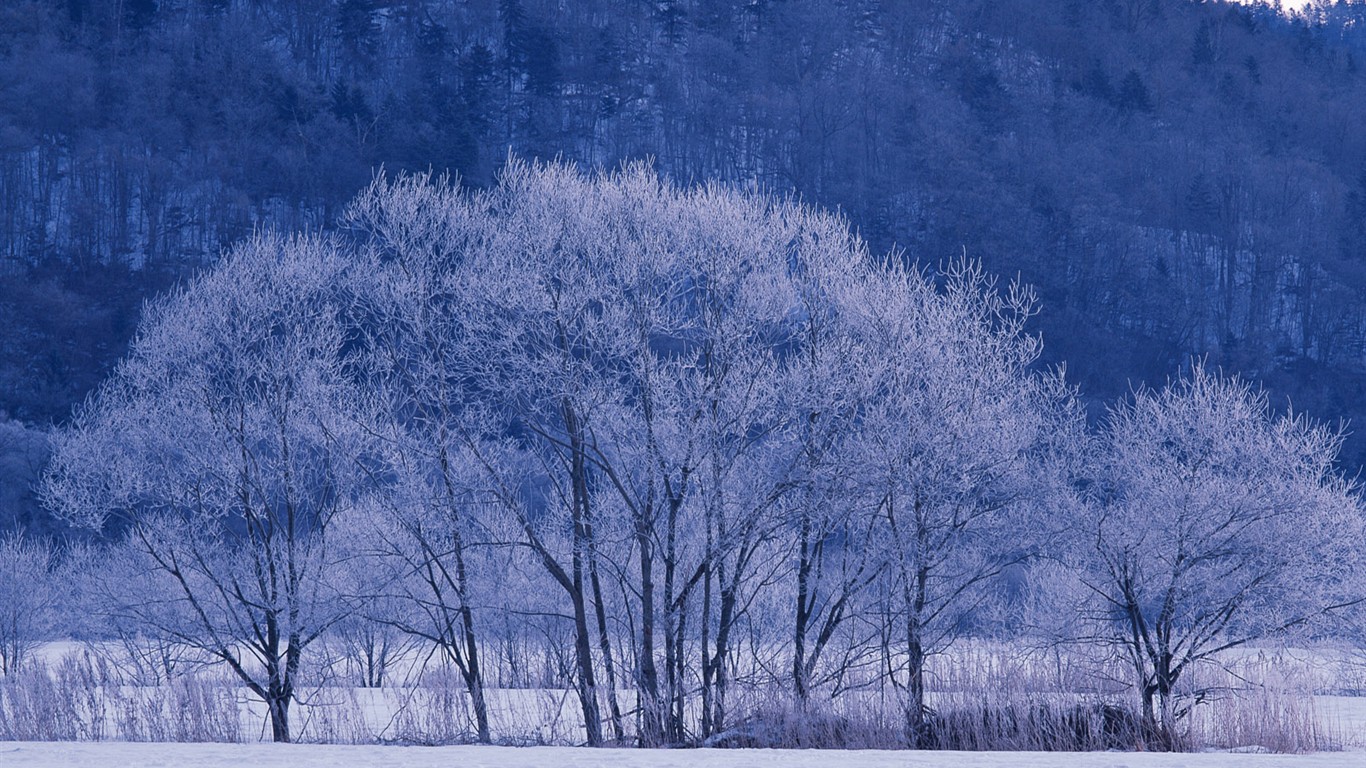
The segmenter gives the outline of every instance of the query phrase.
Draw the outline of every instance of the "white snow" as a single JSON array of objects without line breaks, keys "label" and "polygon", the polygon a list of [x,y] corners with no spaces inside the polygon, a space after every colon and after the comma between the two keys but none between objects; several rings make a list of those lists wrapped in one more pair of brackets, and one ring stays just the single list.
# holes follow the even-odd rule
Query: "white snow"
[{"label": "white snow", "polygon": [[1232,753],[1175,754],[1102,752],[1098,753],[847,751],[790,750],[649,750],[558,747],[488,747],[470,746],[430,747],[236,744],[187,744],[100,742],[0,742],[0,766],[23,766],[27,768],[103,768],[107,766],[158,768],[321,768],[325,766],[413,768],[710,768],[1004,768],[1356,768],[1366,764],[1366,754],[1349,752],[1290,755]]}]

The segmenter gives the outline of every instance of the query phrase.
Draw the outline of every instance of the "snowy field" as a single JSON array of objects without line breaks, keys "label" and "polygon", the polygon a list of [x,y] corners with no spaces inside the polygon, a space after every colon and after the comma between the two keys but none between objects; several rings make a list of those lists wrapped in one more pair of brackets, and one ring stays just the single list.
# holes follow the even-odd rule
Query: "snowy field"
[{"label": "snowy field", "polygon": [[[1229,660],[1238,670],[1260,670],[1260,678],[1286,686],[1280,693],[1266,691],[1199,707],[1192,717],[1201,733],[1216,734],[1214,744],[1245,745],[1228,750],[1189,754],[1114,752],[933,752],[856,750],[647,750],[570,747],[382,746],[372,742],[420,743],[467,738],[464,697],[460,690],[405,683],[378,690],[331,685],[304,691],[293,718],[299,740],[318,743],[279,745],[256,742],[270,738],[260,703],[223,675],[209,675],[202,686],[182,688],[120,684],[83,672],[86,688],[70,683],[52,689],[61,698],[55,709],[29,713],[47,723],[81,721],[87,724],[68,736],[33,735],[20,738],[74,738],[78,741],[0,741],[0,766],[104,768],[118,766],[310,768],[314,766],[362,766],[492,768],[552,767],[651,768],[853,768],[928,768],[965,766],[1039,768],[1236,768],[1242,766],[1366,766],[1366,696],[1352,695],[1363,690],[1361,661],[1356,655],[1320,648],[1308,651],[1250,652],[1246,665]],[[574,743],[583,738],[570,691],[491,689],[489,697],[495,736],[517,743]],[[38,655],[56,673],[68,674],[93,646],[64,642],[46,645]],[[1311,742],[1255,741],[1269,721],[1296,723],[1285,732],[1317,734]],[[958,659],[965,667],[984,669],[1006,657],[984,645]],[[197,722],[204,726],[179,735],[149,727],[156,720]],[[170,739],[204,740],[207,736],[240,743],[170,743]],[[952,706],[960,694],[940,691],[930,697]],[[1327,750],[1309,754],[1270,754],[1271,750],[1315,749]],[[965,695],[979,695],[992,680],[985,679]],[[631,707],[630,691],[622,690],[622,702]]]},{"label": "snowy field", "polygon": [[646,750],[557,747],[407,747],[251,744],[176,744],[0,742],[0,766],[24,766],[28,768],[103,768],[110,766],[185,768],[321,768],[325,766],[390,766],[394,768],[679,768],[1031,768],[1356,768],[1366,764],[1365,753],[1324,753],[1305,755],[1222,753],[1184,754],[1132,753],[1053,753],[1019,752],[975,753],[953,752],[765,750]]}]

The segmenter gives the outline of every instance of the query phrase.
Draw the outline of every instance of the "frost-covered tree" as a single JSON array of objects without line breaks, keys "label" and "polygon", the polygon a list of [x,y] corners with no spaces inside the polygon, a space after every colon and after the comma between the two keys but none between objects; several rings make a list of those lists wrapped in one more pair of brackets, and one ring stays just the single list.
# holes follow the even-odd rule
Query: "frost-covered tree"
[{"label": "frost-covered tree", "polygon": [[973,610],[992,592],[992,580],[1029,553],[1033,534],[1045,529],[1055,436],[1076,421],[1070,393],[1059,377],[1032,372],[1041,342],[1025,332],[1025,322],[1033,308],[1033,295],[1016,286],[1000,292],[979,268],[963,262],[947,270],[939,292],[916,273],[893,267],[883,270],[862,322],[862,343],[870,355],[872,387],[851,441],[858,457],[866,514],[874,518],[881,572],[881,608],[886,618],[885,653],[892,682],[906,691],[908,739],[922,745],[930,734],[926,676],[929,657],[945,649],[971,625]]},{"label": "frost-covered tree", "polygon": [[367,492],[365,430],[356,412],[351,284],[361,262],[328,239],[259,235],[237,247],[218,268],[150,308],[127,358],[80,412],[71,427],[58,433],[46,482],[49,504],[68,520],[123,535],[144,557],[178,609],[170,612],[156,600],[128,607],[142,619],[162,634],[201,649],[228,666],[267,706],[273,739],[290,740],[289,712],[306,650],[347,610],[327,578],[336,558],[329,539],[334,521]]},{"label": "frost-covered tree", "polygon": [[59,558],[47,541],[26,536],[19,532],[13,532],[0,539],[0,675],[8,675],[22,668],[30,655],[42,642],[54,639],[61,625],[65,603],[59,572]]},{"label": "frost-covered tree", "polygon": [[870,588],[883,572],[882,545],[884,535],[867,492],[869,465],[859,438],[882,386],[882,376],[896,350],[886,346],[876,317],[897,317],[897,322],[918,323],[935,296],[920,274],[899,270],[899,280],[871,267],[866,270],[837,270],[803,279],[800,314],[804,319],[804,343],[794,356],[784,384],[783,407],[791,411],[789,436],[793,464],[789,487],[782,500],[782,544],[789,556],[784,588],[777,590],[791,613],[790,690],[802,706],[816,687],[834,695],[847,685],[860,685],[870,677],[867,667],[878,665],[881,633]]},{"label": "frost-covered tree", "polygon": [[497,430],[483,414],[487,397],[471,382],[470,327],[473,322],[465,261],[479,230],[463,197],[443,180],[414,175],[390,184],[380,178],[348,208],[347,223],[377,258],[365,292],[367,321],[361,330],[370,340],[364,364],[370,387],[364,403],[375,422],[383,474],[373,481],[384,490],[374,496],[376,517],[365,522],[370,559],[388,578],[383,595],[404,607],[372,618],[434,645],[462,677],[470,698],[476,740],[491,741],[475,601],[476,563],[483,554],[474,545],[489,542],[481,532],[490,517],[485,507],[498,505],[497,473],[489,473]]},{"label": "frost-covered tree", "polygon": [[[699,690],[702,734],[722,727],[734,643],[756,590],[782,562],[780,503],[794,485],[797,426],[809,418],[788,395],[805,350],[826,322],[825,307],[845,285],[865,280],[873,262],[843,221],[800,205],[720,187],[677,188],[642,166],[591,176],[566,165],[533,166],[514,161],[494,189],[474,193],[416,179],[374,186],[354,207],[352,219],[393,273],[391,306],[404,306],[401,339],[375,347],[400,349],[385,381],[408,380],[403,418],[425,430],[426,467],[482,466],[490,499],[476,523],[513,534],[565,595],[574,629],[575,680],[590,744],[602,740],[601,722],[621,738],[623,716],[614,694],[626,660],[641,703],[637,730],[643,743],[685,740],[691,690]],[[472,509],[480,484],[465,474],[448,510]]]},{"label": "frost-covered tree", "polygon": [[1364,517],[1352,487],[1333,467],[1341,436],[1300,416],[1270,414],[1265,397],[1238,380],[1225,378],[1196,364],[1190,373],[1157,391],[1142,390],[1113,408],[1093,448],[1097,460],[1074,530],[1072,557],[1101,607],[1100,636],[1116,647],[1132,670],[1146,731],[1161,749],[1180,746],[1179,721],[1210,692],[1193,679],[1196,666],[1240,645],[1316,624],[1366,597],[1358,576]]}]

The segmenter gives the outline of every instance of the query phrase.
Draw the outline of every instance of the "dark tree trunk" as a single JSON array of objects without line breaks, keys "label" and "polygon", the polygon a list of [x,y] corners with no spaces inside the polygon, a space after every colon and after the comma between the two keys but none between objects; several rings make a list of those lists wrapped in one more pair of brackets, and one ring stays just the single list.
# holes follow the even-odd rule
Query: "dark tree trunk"
[{"label": "dark tree trunk", "polygon": [[578,693],[582,707],[587,745],[601,747],[603,740],[595,674],[591,648],[591,634],[588,622],[584,580],[586,557],[589,553],[591,529],[586,518],[588,503],[587,467],[582,427],[573,406],[566,403],[563,410],[566,429],[570,441],[571,485],[571,514],[573,523],[572,572],[571,598],[574,614],[576,663],[578,675]]},{"label": "dark tree trunk", "polygon": [[803,509],[800,513],[798,551],[797,584],[793,641],[794,645],[792,668],[794,694],[799,703],[807,702],[809,682],[806,667],[806,638],[811,617],[813,598],[809,582],[812,568],[813,552],[810,543],[811,526],[808,513]]},{"label": "dark tree trunk", "polygon": [[734,626],[737,603],[738,575],[731,584],[722,588],[714,655],[712,660],[714,692],[710,720],[710,726],[714,733],[725,729],[728,682],[727,666],[729,658],[729,641],[732,627]]},{"label": "dark tree trunk", "polygon": [[272,741],[279,743],[289,743],[291,739],[288,715],[289,705],[288,698],[279,698],[274,693],[268,703],[268,709],[272,732]]},{"label": "dark tree trunk", "polygon": [[926,654],[920,634],[918,618],[912,615],[907,622],[907,665],[908,669],[907,692],[907,739],[914,748],[928,748],[932,746],[929,719],[925,701],[926,695],[924,678]]},{"label": "dark tree trunk", "polygon": [[[456,594],[459,601],[459,613],[464,643],[464,678],[475,718],[477,742],[485,744],[492,743],[485,692],[484,676],[479,655],[475,622],[467,590],[469,581],[457,494],[451,480],[451,471],[448,452],[444,446],[445,437],[444,430],[442,435],[443,445],[440,456],[447,499],[454,522],[452,533],[451,547],[456,571]],[[456,644],[459,639],[452,637],[451,641]]]},{"label": "dark tree trunk", "polygon": [[604,598],[598,571],[596,548],[594,544],[591,525],[588,525],[588,566],[601,652],[606,676],[608,704],[614,738],[618,742],[624,741],[625,736],[620,708],[617,698],[615,672]]},{"label": "dark tree trunk", "polygon": [[653,553],[650,521],[640,517],[635,531],[640,561],[641,591],[641,634],[637,683],[640,711],[640,727],[639,740],[641,746],[658,746],[664,742],[664,734],[658,676],[654,658],[655,613],[653,571]]}]

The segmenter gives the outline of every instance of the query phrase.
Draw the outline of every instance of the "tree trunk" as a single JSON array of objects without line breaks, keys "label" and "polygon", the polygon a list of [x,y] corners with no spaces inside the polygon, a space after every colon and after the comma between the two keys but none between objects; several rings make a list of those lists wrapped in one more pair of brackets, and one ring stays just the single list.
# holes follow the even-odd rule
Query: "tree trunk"
[{"label": "tree trunk", "polygon": [[603,739],[591,649],[591,636],[588,623],[584,583],[585,561],[590,543],[591,530],[587,524],[586,513],[588,503],[587,470],[582,429],[572,404],[566,403],[563,410],[565,426],[570,441],[571,481],[571,514],[573,523],[572,570],[571,599],[574,613],[576,664],[578,668],[578,693],[582,708],[587,744],[594,747],[602,745]]},{"label": "tree trunk", "polygon": [[471,698],[471,705],[474,712],[476,723],[476,734],[478,742],[482,744],[491,744],[491,735],[488,714],[488,709],[482,679],[475,674],[471,667],[471,678],[467,679],[467,688]]},{"label": "tree trunk", "polygon": [[913,615],[907,619],[907,666],[908,670],[907,691],[907,739],[914,748],[921,749],[931,747],[931,730],[925,701],[926,695],[924,678],[925,652],[921,638],[918,618]]},{"label": "tree trunk", "polygon": [[281,699],[272,696],[268,704],[268,709],[272,732],[272,740],[277,743],[289,743],[291,739],[288,716],[289,703],[288,698]]},{"label": "tree trunk", "polygon": [[671,691],[673,698],[668,731],[669,738],[675,743],[684,743],[686,736],[685,720],[686,708],[686,693],[683,682],[685,678],[684,659],[684,641],[687,615],[683,607],[679,606],[675,612],[674,643],[675,650],[671,677],[673,682]]},{"label": "tree trunk", "polygon": [[[706,526],[706,559],[704,563],[703,586],[701,601],[701,635],[700,640],[702,661],[701,710],[701,732],[704,739],[717,731],[712,720],[712,710],[713,690],[712,667],[709,661],[710,629],[712,612],[713,577],[714,573],[713,549],[715,545],[715,537],[713,533],[713,514],[709,511]],[[681,647],[679,653],[681,659]]]},{"label": "tree trunk", "polygon": [[932,746],[933,734],[926,704],[925,671],[927,656],[923,638],[924,629],[921,618],[926,605],[929,574],[929,568],[922,564],[914,573],[914,595],[908,607],[907,622],[908,706],[908,737],[915,748],[926,748]]},{"label": "tree trunk", "polygon": [[[467,589],[469,583],[461,518],[457,492],[453,484],[449,453],[445,447],[447,437],[443,426],[441,434],[441,444],[440,459],[447,502],[452,519],[451,547],[456,569],[456,581],[454,585],[459,605],[459,613],[464,643],[465,666],[463,672],[475,719],[477,742],[485,744],[492,743],[484,686],[484,678],[479,655],[475,623]],[[452,636],[451,643],[458,643],[458,639]],[[436,557],[438,553],[430,552],[429,557]]]},{"label": "tree trunk", "polygon": [[[659,708],[664,721],[662,725],[665,740],[680,744],[683,739],[682,703],[683,627],[686,608],[685,587],[677,585],[678,549],[678,516],[680,500],[677,496],[671,500],[666,528],[664,560],[664,591],[665,621],[664,631],[665,653],[665,693],[659,697]],[[702,622],[704,638],[707,624],[706,607],[708,598],[704,597]],[[704,680],[703,687],[705,696],[706,684]],[[709,551],[710,541],[708,537],[707,546]]]},{"label": "tree trunk", "polygon": [[[476,736],[479,743],[485,744],[492,743],[484,687],[484,679],[475,638],[472,611],[467,604],[463,604],[462,596],[461,618],[465,634],[467,667],[466,674],[466,686],[471,698],[471,703],[476,723]],[[459,568],[463,569],[463,564],[458,564]]]},{"label": "tree trunk", "polygon": [[[477,646],[472,611],[461,595],[462,604],[460,610],[463,631],[465,636],[466,674],[466,687],[470,697],[476,723],[476,736],[479,743],[487,744],[491,742],[491,736],[484,687],[484,678]],[[463,571],[463,562],[458,562],[458,568]],[[465,576],[461,573],[462,583]]]},{"label": "tree trunk", "polygon": [[712,678],[714,682],[713,710],[709,720],[713,733],[725,730],[726,711],[726,698],[728,686],[727,666],[729,655],[729,646],[730,632],[735,622],[735,616],[739,578],[737,573],[734,577],[732,583],[722,588],[714,655],[712,661],[713,669]]},{"label": "tree trunk", "polygon": [[596,551],[590,524],[588,540],[588,566],[601,652],[606,676],[608,704],[614,738],[619,743],[625,738],[620,708],[617,698],[615,673],[604,599],[598,572]]},{"label": "tree trunk", "polygon": [[806,672],[806,638],[811,617],[812,601],[811,591],[809,582],[812,568],[812,549],[810,545],[810,518],[804,508],[800,514],[798,552],[796,605],[793,640],[794,646],[792,669],[793,692],[798,702],[803,705],[807,702],[809,681]]},{"label": "tree trunk", "polygon": [[641,634],[637,686],[641,722],[639,740],[641,746],[660,746],[664,741],[664,736],[657,670],[655,664],[653,554],[649,521],[641,518],[638,522],[635,534],[639,550],[641,585]]},{"label": "tree trunk", "polygon": [[[288,743],[291,739],[288,714],[292,696],[292,686],[290,682],[289,668],[291,661],[287,657],[284,661],[285,670],[282,675],[281,660],[277,655],[272,658],[267,658],[267,670],[268,678],[264,697],[271,725],[273,742]],[[290,655],[287,649],[286,656]]]},{"label": "tree trunk", "polygon": [[582,557],[576,545],[573,557],[573,578],[574,588],[571,598],[573,605],[575,628],[575,648],[578,677],[577,692],[581,703],[587,744],[594,747],[602,745],[601,717],[597,699],[597,692],[591,652],[591,643],[583,587],[582,568]]}]

